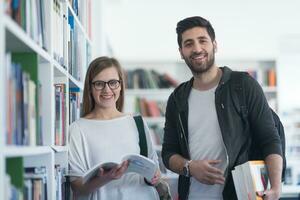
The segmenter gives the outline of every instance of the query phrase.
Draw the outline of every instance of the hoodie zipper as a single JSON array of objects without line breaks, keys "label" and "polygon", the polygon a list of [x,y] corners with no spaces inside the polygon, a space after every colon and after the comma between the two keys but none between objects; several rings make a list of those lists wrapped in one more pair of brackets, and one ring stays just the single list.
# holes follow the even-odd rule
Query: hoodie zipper
[{"label": "hoodie zipper", "polygon": [[[179,121],[181,129],[181,138],[185,138],[184,139],[188,152],[190,158],[190,151],[186,136],[183,126],[183,125],[180,114],[178,114]],[[188,199],[189,193],[191,182],[190,177],[189,182],[189,188],[186,196],[186,200]]]},{"label": "hoodie zipper", "polygon": [[[225,150],[226,156],[226,167],[224,175],[227,181],[228,170],[229,168],[229,158],[227,148],[225,144],[223,136],[223,132],[221,126],[220,126],[222,139],[223,143],[222,141]],[[224,82],[222,81],[219,86],[219,88],[218,86],[215,93],[215,97],[217,96],[216,93],[217,95],[217,90],[219,90],[221,86],[222,87],[224,84]],[[224,104],[222,102],[221,105],[222,110],[226,109],[225,108]],[[220,125],[220,123],[218,124]],[[217,113],[218,115],[218,112]]]}]

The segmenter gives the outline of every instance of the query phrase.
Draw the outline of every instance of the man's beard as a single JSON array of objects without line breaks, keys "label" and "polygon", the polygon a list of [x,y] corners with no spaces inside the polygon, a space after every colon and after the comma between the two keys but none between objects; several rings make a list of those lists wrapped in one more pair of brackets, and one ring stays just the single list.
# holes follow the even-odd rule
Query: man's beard
[{"label": "man's beard", "polygon": [[[214,65],[215,61],[215,57],[214,52],[215,54],[214,50],[210,57],[208,57],[208,61],[207,62],[203,62],[200,64],[193,64],[191,61],[191,59],[189,59],[186,57],[184,57],[184,59],[187,65],[190,69],[192,73],[192,74],[197,75],[202,74],[210,70],[213,65]],[[192,57],[197,55],[193,55],[190,57]]]}]

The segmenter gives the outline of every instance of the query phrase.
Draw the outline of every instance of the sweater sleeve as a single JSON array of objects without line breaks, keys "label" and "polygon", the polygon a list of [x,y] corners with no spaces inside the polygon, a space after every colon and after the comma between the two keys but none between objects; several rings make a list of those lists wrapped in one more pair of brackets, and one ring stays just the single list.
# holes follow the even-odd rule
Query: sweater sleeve
[{"label": "sweater sleeve", "polygon": [[271,154],[277,154],[282,155],[281,143],[279,135],[275,126],[271,111],[268,104],[267,100],[261,87],[256,80],[249,76],[246,77],[246,82],[245,86],[247,87],[246,90],[247,91],[246,96],[249,114],[248,114],[250,125],[252,132],[254,141],[258,143],[260,148],[261,148],[263,153],[263,158]]},{"label": "sweater sleeve", "polygon": [[84,137],[81,132],[80,129],[79,125],[75,122],[70,126],[69,133],[69,137],[68,154],[69,172],[71,177],[71,181],[75,180],[77,176],[80,176],[84,174],[89,168],[89,166],[87,156],[87,151]]},{"label": "sweater sleeve", "polygon": [[181,154],[179,140],[178,134],[179,136],[179,131],[176,127],[177,121],[178,112],[176,111],[176,107],[174,97],[175,96],[171,95],[168,100],[166,111],[164,133],[164,135],[162,147],[162,158],[165,166],[169,169],[170,169],[169,164],[169,158],[175,154]]}]

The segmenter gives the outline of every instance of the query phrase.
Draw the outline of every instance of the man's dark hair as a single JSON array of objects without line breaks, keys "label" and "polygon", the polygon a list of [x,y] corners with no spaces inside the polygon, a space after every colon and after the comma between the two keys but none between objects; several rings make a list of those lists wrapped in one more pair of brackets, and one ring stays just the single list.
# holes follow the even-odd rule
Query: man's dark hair
[{"label": "man's dark hair", "polygon": [[196,27],[201,27],[206,28],[207,31],[212,41],[216,40],[215,39],[215,33],[213,28],[210,22],[207,20],[199,16],[194,16],[192,17],[186,18],[178,22],[177,25],[176,29],[177,37],[178,44],[181,49],[182,45],[182,34],[187,30]]}]

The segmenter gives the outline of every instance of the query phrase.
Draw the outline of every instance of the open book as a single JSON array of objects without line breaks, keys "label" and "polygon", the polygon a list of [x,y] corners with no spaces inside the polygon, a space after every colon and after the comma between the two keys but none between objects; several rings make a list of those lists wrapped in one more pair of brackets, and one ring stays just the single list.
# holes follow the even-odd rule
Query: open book
[{"label": "open book", "polygon": [[[154,176],[158,167],[156,165],[154,161],[148,158],[138,154],[129,154],[131,155],[127,155],[122,158],[122,161],[128,160],[129,161],[129,165],[125,173],[132,172],[137,173],[144,177],[148,180],[150,181]],[[82,177],[83,183],[84,184],[90,180],[92,178],[96,176],[100,168],[102,168],[106,171],[108,171],[119,164],[120,163],[112,162],[107,162],[103,163],[100,163],[96,165],[90,169],[81,176],[78,177]],[[70,172],[69,176],[78,176],[71,173]]]},{"label": "open book", "polygon": [[241,165],[236,166],[232,173],[234,184],[238,199],[241,200],[262,200],[262,198],[256,195],[256,192],[261,191],[265,191],[265,190],[270,188],[270,184],[266,167],[264,161],[260,160],[256,160],[258,161],[249,161]]}]

